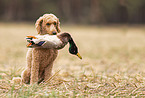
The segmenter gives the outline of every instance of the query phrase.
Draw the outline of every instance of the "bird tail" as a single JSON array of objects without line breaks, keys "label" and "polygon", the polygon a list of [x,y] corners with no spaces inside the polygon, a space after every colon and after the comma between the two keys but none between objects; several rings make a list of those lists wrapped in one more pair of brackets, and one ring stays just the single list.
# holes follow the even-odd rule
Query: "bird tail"
[{"label": "bird tail", "polygon": [[34,39],[37,39],[37,37],[33,36],[27,36],[26,39],[28,43],[27,47],[30,48],[40,48],[40,46],[41,46],[46,42],[44,41],[40,41],[36,44],[34,41]]},{"label": "bird tail", "polygon": [[30,43],[26,46],[29,48],[32,48],[33,44],[35,44],[32,39],[38,39],[34,36],[27,36],[26,38],[27,42],[28,42]]}]

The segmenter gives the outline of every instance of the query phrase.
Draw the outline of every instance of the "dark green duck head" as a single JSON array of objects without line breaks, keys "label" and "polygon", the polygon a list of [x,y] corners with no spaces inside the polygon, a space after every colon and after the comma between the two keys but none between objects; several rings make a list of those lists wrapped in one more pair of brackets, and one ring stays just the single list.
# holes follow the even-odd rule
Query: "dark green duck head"
[{"label": "dark green duck head", "polygon": [[66,33],[62,33],[60,36],[62,40],[62,42],[67,43],[69,42],[69,53],[70,53],[77,56],[81,59],[82,59],[82,58],[78,52],[78,49],[70,34],[65,32]]},{"label": "dark green duck head", "polygon": [[69,43],[70,44],[69,48],[69,52],[72,54],[77,55],[81,60],[82,58],[78,52],[78,49],[72,38],[70,38]]}]

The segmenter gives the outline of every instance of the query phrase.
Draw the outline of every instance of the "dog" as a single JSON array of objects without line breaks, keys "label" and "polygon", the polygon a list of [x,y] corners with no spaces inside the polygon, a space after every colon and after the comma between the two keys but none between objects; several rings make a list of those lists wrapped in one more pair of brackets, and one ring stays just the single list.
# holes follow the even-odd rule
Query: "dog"
[{"label": "dog", "polygon": [[[59,51],[55,49],[39,48],[29,48],[26,57],[27,65],[26,69],[22,72],[21,76],[22,78],[22,82],[28,84],[37,84],[45,81],[51,77],[51,74],[54,60],[56,59],[58,52]],[[53,14],[45,14],[39,18],[36,22],[35,24],[36,28],[38,34],[43,35],[47,34],[52,35],[56,35],[56,34],[61,32],[59,19]]]}]

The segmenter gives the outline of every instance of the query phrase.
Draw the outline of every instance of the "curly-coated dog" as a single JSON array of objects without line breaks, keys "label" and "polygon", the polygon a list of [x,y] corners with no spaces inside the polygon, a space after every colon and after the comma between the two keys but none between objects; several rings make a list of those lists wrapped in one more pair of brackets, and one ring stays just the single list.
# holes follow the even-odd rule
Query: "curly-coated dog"
[{"label": "curly-coated dog", "polygon": [[[59,51],[55,49],[35,48],[30,48],[27,53],[27,68],[23,71],[21,75],[22,79],[22,82],[27,83],[25,84],[31,83],[29,84],[39,83],[43,81],[45,81],[50,78],[52,70],[54,60],[56,59],[58,52]],[[59,24],[60,24],[59,20],[55,15],[51,14],[45,14],[39,18],[36,22],[35,24],[38,34],[43,35],[47,34],[54,35],[60,32],[60,28]]]}]

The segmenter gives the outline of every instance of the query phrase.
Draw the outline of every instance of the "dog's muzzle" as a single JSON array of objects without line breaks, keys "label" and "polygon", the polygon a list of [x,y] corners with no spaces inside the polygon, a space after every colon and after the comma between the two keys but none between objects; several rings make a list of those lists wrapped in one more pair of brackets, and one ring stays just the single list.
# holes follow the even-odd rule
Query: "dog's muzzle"
[{"label": "dog's muzzle", "polygon": [[53,31],[52,34],[55,35],[58,33],[55,31]]}]

